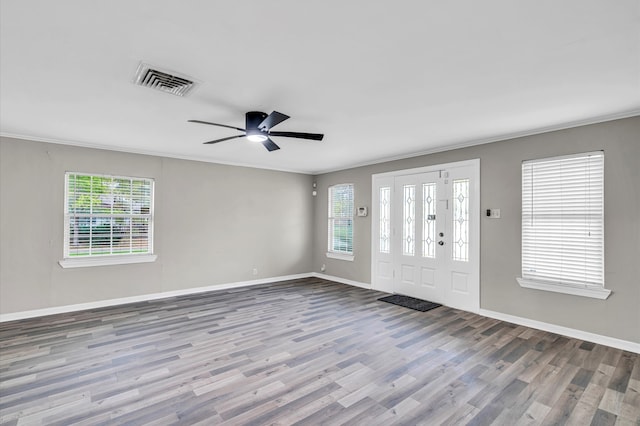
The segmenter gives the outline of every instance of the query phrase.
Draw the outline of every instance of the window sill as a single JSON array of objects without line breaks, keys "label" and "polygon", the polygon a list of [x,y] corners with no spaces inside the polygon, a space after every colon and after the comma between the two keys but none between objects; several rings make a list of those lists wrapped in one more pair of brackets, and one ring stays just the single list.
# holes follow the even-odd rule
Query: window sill
[{"label": "window sill", "polygon": [[338,260],[353,261],[354,259],[354,255],[340,253],[332,252],[327,252],[326,255],[327,258],[338,259]]},{"label": "window sill", "polygon": [[521,287],[526,288],[548,291],[574,295],[599,299],[604,300],[608,298],[612,291],[604,288],[591,288],[578,286],[574,286],[566,284],[553,284],[540,282],[522,278],[516,278]]},{"label": "window sill", "polygon": [[143,255],[122,255],[102,256],[75,258],[66,258],[58,262],[62,268],[70,268],[89,267],[102,266],[126,264],[145,263],[153,262],[157,259],[157,255],[149,254]]}]

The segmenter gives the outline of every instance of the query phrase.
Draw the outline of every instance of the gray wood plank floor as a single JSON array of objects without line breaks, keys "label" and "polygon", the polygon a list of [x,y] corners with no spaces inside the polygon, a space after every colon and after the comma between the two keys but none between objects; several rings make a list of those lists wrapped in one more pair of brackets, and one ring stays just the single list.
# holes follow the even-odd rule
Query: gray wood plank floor
[{"label": "gray wood plank floor", "polygon": [[0,324],[0,424],[95,425],[127,424],[138,425],[193,424],[264,425],[372,425],[411,424],[529,425],[535,424],[612,425],[640,425],[640,355],[496,320],[445,307],[422,313],[375,300],[383,294],[313,278],[300,280],[158,300]]}]

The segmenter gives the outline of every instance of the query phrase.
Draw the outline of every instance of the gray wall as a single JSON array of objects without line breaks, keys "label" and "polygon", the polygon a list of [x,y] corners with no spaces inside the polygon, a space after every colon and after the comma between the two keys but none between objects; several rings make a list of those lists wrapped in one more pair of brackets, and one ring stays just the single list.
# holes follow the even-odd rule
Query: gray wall
[{"label": "gray wall", "polygon": [[[326,258],[327,238],[327,187],[339,183],[355,183],[355,206],[371,206],[371,174],[477,158],[481,161],[481,209],[500,208],[502,219],[481,218],[481,267],[480,274],[481,308],[640,343],[640,117],[625,119],[481,145],[320,175],[316,177],[318,185],[313,256],[313,267],[316,272],[325,264],[327,274],[366,283],[371,283],[371,216],[355,218],[354,237],[355,260],[351,262]],[[526,160],[596,150],[605,150],[605,286],[614,292],[606,301],[521,288],[515,280],[521,273],[521,161]]]},{"label": "gray wall", "polygon": [[[327,186],[338,183],[355,183],[355,206],[371,206],[371,174],[476,158],[481,158],[481,208],[501,208],[502,220],[481,219],[481,308],[640,343],[640,117],[625,119],[358,168],[316,176],[311,176],[1,138],[0,152],[0,313],[7,313],[277,276],[317,271],[325,264],[327,274],[366,283],[370,283],[371,216],[355,219],[355,261],[349,262],[326,258],[327,234]],[[514,279],[520,275],[520,168],[522,160],[596,150],[605,150],[605,286],[614,292],[606,301],[520,288]],[[156,179],[155,263],[71,269],[62,269],[57,263],[62,257],[63,192],[64,174],[66,170],[150,177]],[[311,180],[318,182],[318,197],[310,197]],[[252,276],[252,268],[259,268],[258,276]]]},{"label": "gray wall", "polygon": [[[309,248],[312,244],[313,198],[310,193],[312,176],[91,149],[5,138],[0,138],[0,313],[8,313],[262,278],[310,272],[312,268]],[[152,263],[69,269],[63,269],[57,263],[63,256],[63,207],[65,170],[155,178],[155,249],[158,259]],[[258,275],[252,275],[253,268],[258,268]]]}]

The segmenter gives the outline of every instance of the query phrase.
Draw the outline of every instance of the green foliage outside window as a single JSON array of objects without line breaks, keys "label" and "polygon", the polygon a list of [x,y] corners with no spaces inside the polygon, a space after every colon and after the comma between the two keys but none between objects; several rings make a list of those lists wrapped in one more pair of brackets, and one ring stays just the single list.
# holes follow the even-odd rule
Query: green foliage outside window
[{"label": "green foliage outside window", "polygon": [[150,233],[152,181],[145,179],[67,173],[67,204],[68,236],[67,253],[69,257],[80,256],[140,253],[150,253]]}]

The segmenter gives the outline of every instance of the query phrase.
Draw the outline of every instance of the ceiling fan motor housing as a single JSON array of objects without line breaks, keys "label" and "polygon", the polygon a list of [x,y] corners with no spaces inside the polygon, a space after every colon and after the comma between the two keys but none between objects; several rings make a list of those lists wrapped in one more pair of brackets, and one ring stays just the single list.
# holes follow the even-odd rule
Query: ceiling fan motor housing
[{"label": "ceiling fan motor housing", "polygon": [[248,135],[257,134],[263,134],[266,133],[258,128],[258,127],[265,119],[268,115],[267,113],[257,111],[246,112],[246,124],[245,128]]}]

